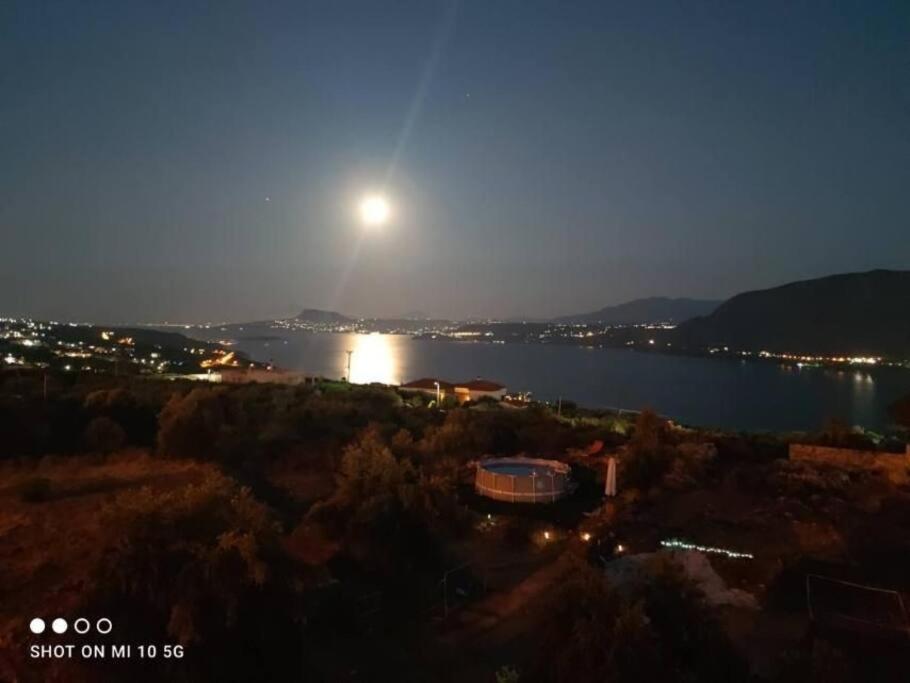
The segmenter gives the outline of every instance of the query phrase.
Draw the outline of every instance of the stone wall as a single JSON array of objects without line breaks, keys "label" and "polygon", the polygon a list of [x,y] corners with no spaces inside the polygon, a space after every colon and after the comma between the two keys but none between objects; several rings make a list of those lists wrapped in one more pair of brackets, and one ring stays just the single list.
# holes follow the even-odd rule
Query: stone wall
[{"label": "stone wall", "polygon": [[898,454],[801,444],[789,444],[789,459],[793,461],[805,462],[828,465],[845,469],[875,471],[881,472],[891,481],[895,483],[905,483],[910,481],[910,445],[908,445],[904,454]]}]

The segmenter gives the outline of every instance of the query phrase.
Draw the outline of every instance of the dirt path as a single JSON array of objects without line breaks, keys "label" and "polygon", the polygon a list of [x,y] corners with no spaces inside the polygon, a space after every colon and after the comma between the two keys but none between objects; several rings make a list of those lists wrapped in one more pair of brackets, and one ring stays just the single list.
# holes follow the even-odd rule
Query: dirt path
[{"label": "dirt path", "polygon": [[566,551],[506,591],[496,592],[452,615],[439,641],[451,654],[450,680],[492,681],[494,672],[503,665],[513,666],[528,660],[534,647],[527,638],[546,617],[546,598],[556,589],[572,569],[573,562],[570,551]]},{"label": "dirt path", "polygon": [[452,646],[484,649],[496,647],[526,631],[529,624],[534,622],[548,592],[559,584],[573,566],[570,551],[565,551],[548,564],[542,567],[507,591],[493,593],[473,604],[467,606],[452,616],[451,621],[441,639],[445,643]]}]

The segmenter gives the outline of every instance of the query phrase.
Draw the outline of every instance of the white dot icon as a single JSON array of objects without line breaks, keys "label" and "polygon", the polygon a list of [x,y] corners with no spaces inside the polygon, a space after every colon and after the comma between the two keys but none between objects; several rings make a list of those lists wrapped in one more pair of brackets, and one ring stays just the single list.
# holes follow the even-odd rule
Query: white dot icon
[{"label": "white dot icon", "polygon": [[52,623],[52,628],[54,632],[58,634],[62,634],[66,632],[68,625],[66,620],[62,618],[56,618]]},{"label": "white dot icon", "polygon": [[43,633],[46,627],[44,620],[40,618],[33,618],[30,622],[29,626],[32,633],[37,634]]}]

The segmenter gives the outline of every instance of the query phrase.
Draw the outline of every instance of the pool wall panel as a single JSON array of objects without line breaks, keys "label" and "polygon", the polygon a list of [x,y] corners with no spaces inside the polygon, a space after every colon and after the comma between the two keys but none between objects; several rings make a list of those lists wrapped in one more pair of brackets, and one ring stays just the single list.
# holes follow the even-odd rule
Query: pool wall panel
[{"label": "pool wall panel", "polygon": [[[482,461],[478,463],[475,478],[475,490],[479,494],[492,499],[509,502],[547,503],[556,501],[567,495],[569,480],[569,467],[562,462],[527,458],[506,458],[501,459]],[[546,469],[547,473],[541,475],[533,474],[522,475],[512,474],[500,474],[494,471],[497,465],[518,465]]]}]

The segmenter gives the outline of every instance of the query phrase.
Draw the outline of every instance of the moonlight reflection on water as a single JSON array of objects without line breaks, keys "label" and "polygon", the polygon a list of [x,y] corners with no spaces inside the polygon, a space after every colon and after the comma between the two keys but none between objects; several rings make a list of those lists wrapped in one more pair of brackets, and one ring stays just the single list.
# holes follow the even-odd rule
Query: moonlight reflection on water
[{"label": "moonlight reflection on water", "polygon": [[353,353],[351,359],[351,382],[362,384],[377,382],[385,384],[399,384],[403,381],[399,374],[398,356],[391,342],[392,335],[373,334],[363,335],[354,335]]}]

